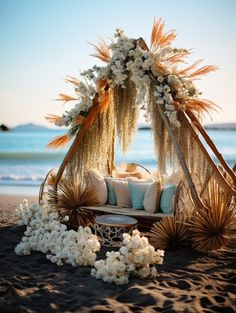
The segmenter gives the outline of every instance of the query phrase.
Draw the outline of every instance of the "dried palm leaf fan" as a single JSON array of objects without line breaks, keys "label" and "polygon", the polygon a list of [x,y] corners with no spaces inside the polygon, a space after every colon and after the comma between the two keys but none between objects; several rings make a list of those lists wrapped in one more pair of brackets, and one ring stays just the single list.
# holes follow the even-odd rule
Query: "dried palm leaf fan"
[{"label": "dried palm leaf fan", "polygon": [[204,201],[207,207],[198,208],[194,217],[191,223],[190,232],[192,240],[193,247],[200,251],[206,252],[219,249],[227,244],[231,240],[235,238],[235,234],[236,228],[235,229],[236,219],[236,207],[235,203],[231,202],[228,193],[223,190],[217,183],[214,179],[210,179]]},{"label": "dried palm leaf fan", "polygon": [[90,183],[86,181],[80,181],[77,175],[73,178],[68,181],[64,180],[59,183],[56,190],[52,188],[48,190],[48,202],[50,206],[58,212],[62,221],[65,216],[69,216],[69,221],[67,222],[69,226],[74,227],[83,226],[83,227],[92,225],[94,222],[94,217],[91,215],[83,211],[82,207],[89,206],[98,205],[99,203],[96,190],[94,186]]},{"label": "dried palm leaf fan", "polygon": [[162,249],[173,249],[188,243],[188,226],[183,223],[179,223],[176,219],[176,217],[164,217],[159,221],[155,223],[151,229],[149,234],[148,234],[150,242],[155,248]]}]

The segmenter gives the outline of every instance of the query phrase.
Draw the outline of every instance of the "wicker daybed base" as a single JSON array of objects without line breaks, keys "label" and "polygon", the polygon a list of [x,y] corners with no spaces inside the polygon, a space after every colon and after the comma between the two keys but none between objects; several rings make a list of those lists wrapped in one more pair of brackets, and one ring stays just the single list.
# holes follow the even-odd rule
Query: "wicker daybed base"
[{"label": "wicker daybed base", "polygon": [[154,223],[159,220],[163,217],[172,216],[174,216],[174,214],[166,214],[158,212],[159,213],[149,213],[143,210],[139,210],[131,208],[126,208],[108,205],[102,205],[100,206],[90,206],[81,208],[85,211],[85,212],[93,215],[112,214],[126,215],[137,219],[138,221],[138,226],[141,227],[151,227],[153,223]]}]

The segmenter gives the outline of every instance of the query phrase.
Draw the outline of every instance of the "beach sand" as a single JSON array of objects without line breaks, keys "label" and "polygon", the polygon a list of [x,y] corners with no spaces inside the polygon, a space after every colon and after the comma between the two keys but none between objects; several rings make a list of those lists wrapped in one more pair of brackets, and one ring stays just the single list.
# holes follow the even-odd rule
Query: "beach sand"
[{"label": "beach sand", "polygon": [[[118,286],[114,284],[109,284],[91,277],[89,267],[74,267],[67,265],[59,267],[47,260],[44,253],[34,252],[28,256],[17,256],[14,251],[15,246],[19,243],[24,231],[24,226],[11,225],[7,220],[2,219],[0,227],[0,312],[45,312],[144,312],[148,313],[157,312],[222,312],[235,312],[236,299],[235,294],[235,262],[236,251],[232,249],[224,249],[206,254],[197,252],[189,248],[184,248],[166,253],[163,265],[158,267],[158,276],[156,280],[131,279],[129,284],[124,286]],[[10,213],[13,208],[25,198],[21,196],[0,196],[0,213],[5,212]],[[107,248],[103,248],[97,258],[104,257]],[[37,197],[26,197],[37,203]]]}]

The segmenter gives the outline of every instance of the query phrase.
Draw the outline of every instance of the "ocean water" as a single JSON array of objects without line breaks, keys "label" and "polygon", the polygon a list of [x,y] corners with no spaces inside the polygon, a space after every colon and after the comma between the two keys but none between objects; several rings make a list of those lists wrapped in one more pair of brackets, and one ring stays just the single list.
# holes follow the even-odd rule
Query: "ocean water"
[{"label": "ocean water", "polygon": [[[45,176],[52,168],[58,168],[60,165],[70,145],[62,149],[52,150],[46,147],[47,143],[55,136],[62,134],[61,130],[48,130],[50,131],[24,132],[15,131],[5,132],[0,132],[0,194],[16,194],[37,195],[39,187]],[[150,130],[139,130],[136,134],[130,152],[126,155],[122,155],[117,142],[115,148],[116,164],[133,162],[138,163],[151,170],[156,169],[156,162],[154,153],[153,138]],[[222,155],[231,167],[236,163],[236,131],[226,131],[212,130],[208,132]]]}]

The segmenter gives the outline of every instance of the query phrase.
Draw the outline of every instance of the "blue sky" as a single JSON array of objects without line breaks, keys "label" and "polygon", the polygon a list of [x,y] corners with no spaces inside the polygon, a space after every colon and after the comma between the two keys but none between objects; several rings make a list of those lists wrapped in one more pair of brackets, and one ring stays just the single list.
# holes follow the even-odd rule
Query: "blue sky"
[{"label": "blue sky", "polygon": [[[117,1],[99,0],[0,0],[0,38],[1,42],[0,55],[0,122],[12,126],[22,123],[33,122],[50,126],[44,118],[47,113],[60,114],[67,108],[60,103],[52,100],[56,98],[58,93],[63,92],[73,94],[73,90],[62,79],[67,75],[78,76],[79,72],[99,62],[88,55],[94,51],[88,42],[96,43],[100,36],[106,38],[112,36],[116,28],[122,28],[128,36],[135,38],[142,37],[149,42],[150,34],[154,16],[165,18],[167,29],[176,29],[178,35],[174,43],[176,47],[193,48],[194,53],[190,60],[204,58],[206,64],[214,64],[220,67],[220,70],[205,77],[197,84],[203,92],[203,96],[218,104],[223,109],[212,115],[215,122],[236,122],[235,96],[236,82],[235,78],[236,68],[236,60],[235,56],[236,46],[235,34],[236,28],[236,1],[232,0],[147,0],[143,1],[135,0],[121,0]],[[209,117],[204,122],[210,122]]]}]

